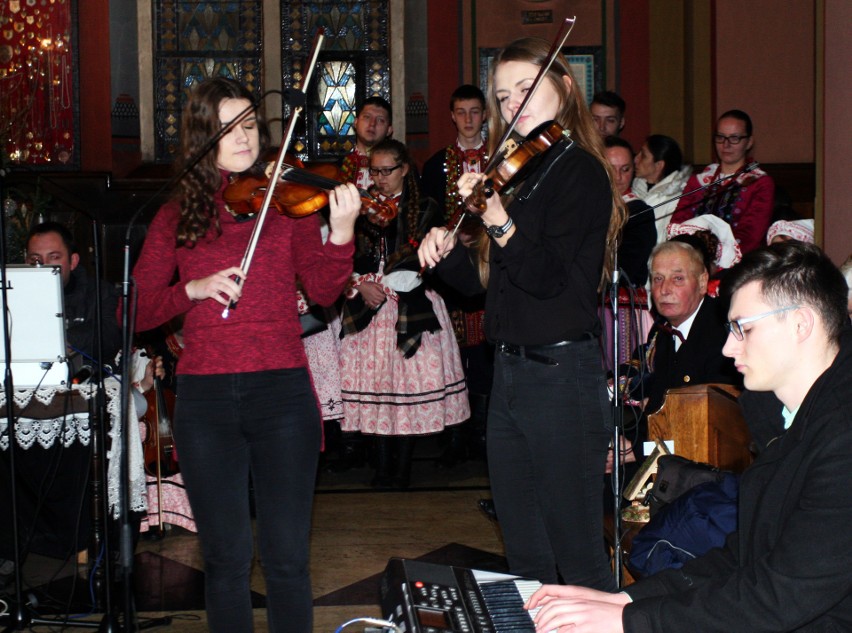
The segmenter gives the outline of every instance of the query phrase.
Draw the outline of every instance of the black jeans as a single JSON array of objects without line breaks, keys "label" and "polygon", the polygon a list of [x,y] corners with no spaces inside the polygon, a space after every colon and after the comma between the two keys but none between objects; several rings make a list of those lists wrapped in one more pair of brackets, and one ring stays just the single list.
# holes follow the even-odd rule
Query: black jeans
[{"label": "black jeans", "polygon": [[199,532],[205,567],[205,596],[210,632],[241,633],[252,631],[252,611],[250,597],[250,576],[253,553],[253,539],[249,503],[249,472],[255,491],[259,553],[265,579],[269,628],[270,632],[309,633],[312,629],[312,598],[309,571],[309,544],[310,522],[321,432],[320,416],[307,371],[303,368],[205,376],[185,375],[178,376],[175,431],[181,470]]},{"label": "black jeans", "polygon": [[546,351],[546,355],[557,361],[559,365],[549,365],[498,351],[495,355],[495,373],[488,415],[487,450],[492,490],[511,573],[537,579],[544,583],[562,582],[607,590],[616,588],[604,545],[601,481],[610,437],[609,405],[597,341],[589,340]]}]

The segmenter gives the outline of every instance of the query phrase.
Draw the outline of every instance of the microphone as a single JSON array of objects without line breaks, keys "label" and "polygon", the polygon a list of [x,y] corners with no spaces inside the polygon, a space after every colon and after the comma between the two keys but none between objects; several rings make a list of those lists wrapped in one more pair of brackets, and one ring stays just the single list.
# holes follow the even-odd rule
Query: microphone
[{"label": "microphone", "polygon": [[292,87],[281,91],[275,90],[271,90],[264,95],[271,93],[276,93],[280,94],[284,103],[291,108],[305,108],[307,104],[306,93],[301,90]]}]

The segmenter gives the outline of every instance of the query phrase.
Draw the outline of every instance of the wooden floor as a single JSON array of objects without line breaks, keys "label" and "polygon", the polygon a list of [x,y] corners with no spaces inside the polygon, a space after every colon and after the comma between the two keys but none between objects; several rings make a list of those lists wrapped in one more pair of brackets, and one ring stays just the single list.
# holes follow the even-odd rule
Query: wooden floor
[{"label": "wooden floor", "polygon": [[[422,442],[416,450],[411,489],[404,492],[374,491],[368,485],[372,472],[366,467],[339,474],[319,473],[311,542],[311,567],[314,602],[314,632],[332,632],[350,619],[381,615],[378,603],[378,580],[390,557],[417,558],[469,567],[504,569],[503,550],[497,525],[478,510],[477,499],[490,496],[484,462],[472,460],[451,468],[438,469],[434,460],[441,448],[433,442]],[[160,541],[141,541],[136,549],[135,592],[140,621],[150,617],[171,616],[172,624],[157,629],[193,633],[207,630],[203,604],[203,573],[197,536],[175,527]],[[258,564],[251,575],[255,602],[255,632],[266,631],[266,615],[263,607],[264,583]],[[40,576],[59,577],[55,561],[40,569],[35,562],[25,564],[25,577],[30,586],[38,585]],[[348,627],[346,631],[363,631],[363,625]]]},{"label": "wooden floor", "polygon": [[[312,582],[315,601],[314,632],[334,632],[343,623],[358,617],[380,617],[377,575],[383,571],[390,557],[420,558],[453,543],[500,555],[502,550],[497,528],[476,509],[476,502],[483,492],[470,490],[391,493],[338,493],[317,495],[312,538]],[[195,568],[201,568],[197,540],[194,536],[182,535],[168,538],[157,544],[146,544],[145,548],[161,555],[178,558]],[[140,618],[166,615],[199,617],[198,621],[176,620],[171,628],[188,633],[207,631],[204,611],[140,612]],[[351,593],[364,595],[356,604],[322,605],[329,594],[346,594],[346,588],[361,583],[369,585]],[[264,594],[262,575],[256,565],[252,582],[253,591]],[[265,609],[255,609],[255,631],[265,631]],[[342,602],[351,602],[342,595]]]}]

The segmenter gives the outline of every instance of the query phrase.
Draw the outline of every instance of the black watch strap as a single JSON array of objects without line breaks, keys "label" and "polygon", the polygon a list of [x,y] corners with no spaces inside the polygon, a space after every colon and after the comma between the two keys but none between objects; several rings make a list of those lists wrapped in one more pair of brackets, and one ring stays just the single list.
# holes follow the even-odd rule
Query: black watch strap
[{"label": "black watch strap", "polygon": [[510,230],[514,223],[513,219],[510,216],[508,220],[504,225],[500,226],[486,226],[485,230],[489,237],[494,238],[498,238],[502,237]]}]

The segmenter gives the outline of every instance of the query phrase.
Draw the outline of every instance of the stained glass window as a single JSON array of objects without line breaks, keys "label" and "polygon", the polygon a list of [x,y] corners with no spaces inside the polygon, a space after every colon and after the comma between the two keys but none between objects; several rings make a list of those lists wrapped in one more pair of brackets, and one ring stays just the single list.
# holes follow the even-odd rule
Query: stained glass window
[{"label": "stained glass window", "polygon": [[328,139],[333,137],[351,135],[354,121],[354,107],[356,100],[356,76],[354,64],[347,61],[327,61],[321,63],[317,89],[319,104],[317,132],[319,137]]},{"label": "stained glass window", "polygon": [[388,0],[282,0],[282,86],[300,87],[315,35],[319,27],[324,29],[325,41],[308,94],[306,114],[292,145],[293,150],[304,158],[325,158],[340,157],[351,151],[355,142],[353,126],[357,104],[371,96],[380,96],[390,100],[390,71],[388,51]]},{"label": "stained glass window", "polygon": [[189,91],[196,82],[210,77],[223,76],[237,79],[256,95],[261,93],[262,31],[262,0],[213,0],[207,1],[155,0],[155,160],[162,162],[171,162],[179,147],[180,114]]}]

